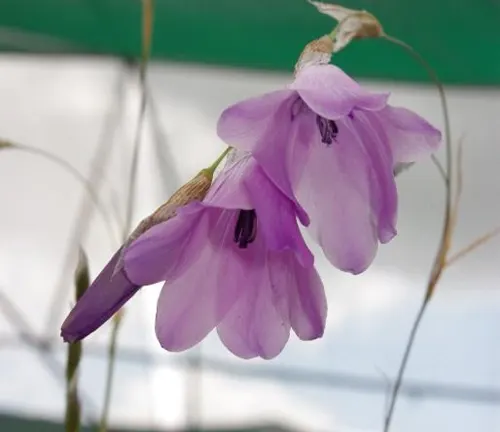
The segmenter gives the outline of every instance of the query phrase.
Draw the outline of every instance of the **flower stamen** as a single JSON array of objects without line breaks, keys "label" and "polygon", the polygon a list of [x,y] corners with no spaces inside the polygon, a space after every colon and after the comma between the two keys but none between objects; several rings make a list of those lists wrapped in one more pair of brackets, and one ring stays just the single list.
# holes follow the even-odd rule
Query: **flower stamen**
[{"label": "flower stamen", "polygon": [[338,128],[334,120],[325,119],[325,118],[318,115],[316,117],[316,122],[321,135],[322,142],[330,146],[334,140],[335,142],[338,132]]},{"label": "flower stamen", "polygon": [[256,238],[257,226],[257,219],[255,210],[240,210],[236,224],[234,234],[234,241],[238,243],[238,247],[243,249],[247,248],[248,244],[252,243]]}]

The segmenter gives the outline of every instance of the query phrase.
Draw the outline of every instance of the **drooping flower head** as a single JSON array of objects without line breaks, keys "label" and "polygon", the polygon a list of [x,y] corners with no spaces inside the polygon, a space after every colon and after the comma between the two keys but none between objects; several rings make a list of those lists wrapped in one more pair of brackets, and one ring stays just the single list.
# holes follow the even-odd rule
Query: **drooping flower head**
[{"label": "drooping flower head", "polygon": [[397,193],[393,172],[400,163],[413,162],[437,149],[441,138],[440,132],[419,116],[404,108],[396,108],[387,104],[388,95],[368,92],[336,66],[321,64],[299,68],[293,83],[286,89],[276,91],[235,104],[224,111],[219,120],[218,133],[223,140],[237,148],[251,152],[266,174],[284,194],[296,203],[297,208],[304,208],[311,220],[310,230],[331,263],[340,269],[356,274],[365,271],[374,259],[379,242],[386,243],[396,235]]},{"label": "drooping flower head", "polygon": [[195,201],[175,209],[175,216],[150,228],[129,244],[123,252],[123,267],[113,275],[112,269],[116,266],[116,254],[71,312],[62,327],[62,336],[69,341],[81,339],[101,325],[108,318],[142,286],[165,281],[157,306],[156,333],[161,345],[169,351],[182,351],[198,343],[215,327],[225,346],[239,357],[248,358],[258,356],[269,359],[281,352],[289,337],[291,328],[302,340],[316,339],[323,334],[326,315],[326,302],[322,283],[313,265],[313,257],[303,240],[297,225],[298,207],[271,182],[253,157],[240,153],[218,177],[203,201]]}]

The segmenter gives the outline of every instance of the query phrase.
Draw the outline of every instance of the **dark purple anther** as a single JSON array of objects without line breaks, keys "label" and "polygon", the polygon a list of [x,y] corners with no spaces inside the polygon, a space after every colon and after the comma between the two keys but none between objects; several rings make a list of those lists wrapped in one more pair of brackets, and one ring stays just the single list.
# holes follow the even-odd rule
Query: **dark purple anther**
[{"label": "dark purple anther", "polygon": [[338,133],[338,128],[336,124],[333,120],[326,119],[318,115],[316,117],[316,122],[320,132],[321,136],[322,142],[328,145],[331,145],[333,141],[336,141],[336,137]]},{"label": "dark purple anther", "polygon": [[234,234],[234,240],[240,248],[245,248],[251,243],[255,240],[256,236],[257,226],[257,221],[256,214],[255,210],[240,210],[236,224]]}]

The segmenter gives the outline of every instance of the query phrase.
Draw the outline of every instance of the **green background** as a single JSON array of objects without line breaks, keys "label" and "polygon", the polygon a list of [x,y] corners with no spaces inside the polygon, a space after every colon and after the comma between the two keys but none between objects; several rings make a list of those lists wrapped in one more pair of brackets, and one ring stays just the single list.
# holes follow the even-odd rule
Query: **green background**
[{"label": "green background", "polygon": [[[153,55],[156,59],[203,63],[233,67],[275,70],[291,70],[300,51],[307,42],[331,30],[335,21],[320,14],[304,0],[156,0],[156,10]],[[404,40],[414,46],[435,68],[443,81],[449,84],[484,85],[500,85],[500,2],[495,0],[347,0],[341,3],[346,7],[363,8],[372,12],[380,19],[388,33]],[[137,59],[140,52],[141,0],[0,0],[0,46],[3,50],[103,54]],[[426,75],[400,48],[379,40],[361,41],[337,55],[336,61],[351,74],[361,77],[409,81],[426,81]]]}]

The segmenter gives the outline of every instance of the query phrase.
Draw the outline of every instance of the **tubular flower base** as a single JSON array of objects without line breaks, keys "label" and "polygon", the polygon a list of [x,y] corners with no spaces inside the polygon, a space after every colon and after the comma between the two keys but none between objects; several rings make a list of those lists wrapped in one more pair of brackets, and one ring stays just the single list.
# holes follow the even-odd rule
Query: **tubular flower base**
[{"label": "tubular flower base", "polygon": [[311,221],[309,228],[330,262],[341,270],[357,274],[367,269],[375,257],[379,242],[387,243],[396,235],[397,195],[394,173],[401,165],[419,160],[438,149],[442,134],[422,118],[407,109],[393,107],[387,104],[388,94],[376,94],[368,92],[335,65],[311,65],[298,71],[294,81],[288,88],[243,101],[226,109],[219,120],[217,133],[226,142],[241,150],[250,152],[270,179],[298,208],[306,211]]},{"label": "tubular flower base", "polygon": [[62,336],[67,341],[79,340],[98,328],[141,287],[159,282],[165,282],[158,303],[156,319],[156,331],[160,344],[169,351],[183,351],[198,343],[215,327],[221,340],[230,351],[242,358],[273,358],[281,352],[289,338],[291,328],[301,340],[311,340],[323,336],[327,309],[323,285],[314,267],[314,259],[301,236],[297,223],[297,215],[308,220],[302,209],[279,190],[250,155],[239,152],[217,178],[203,201],[195,201],[177,208],[173,217],[148,229],[123,250],[123,266],[113,274],[117,259],[115,255],[71,312],[62,327]]}]

